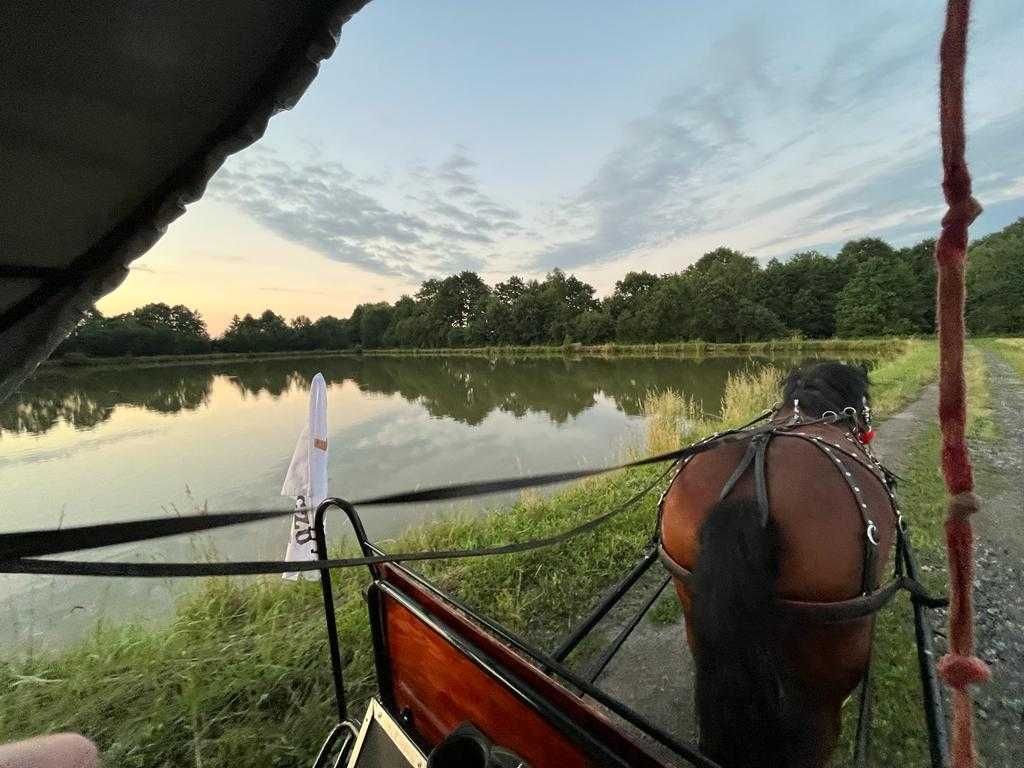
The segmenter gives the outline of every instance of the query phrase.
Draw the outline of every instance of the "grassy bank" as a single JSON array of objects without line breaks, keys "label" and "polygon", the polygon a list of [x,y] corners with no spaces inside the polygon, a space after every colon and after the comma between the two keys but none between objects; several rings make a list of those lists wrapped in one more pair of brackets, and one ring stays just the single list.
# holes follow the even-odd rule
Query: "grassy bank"
[{"label": "grassy bank", "polygon": [[347,356],[357,354],[351,350],[305,350],[301,351],[233,353],[217,353],[182,355],[168,355],[103,357],[73,356],[50,358],[40,365],[40,370],[72,370],[82,368],[149,368],[174,366],[274,360],[300,359]]},{"label": "grassy bank", "polygon": [[93,357],[77,356],[51,359],[43,363],[43,368],[64,369],[87,367],[160,367],[173,365],[218,363],[301,358],[364,355],[369,356],[410,357],[466,356],[494,358],[499,357],[552,357],[575,356],[610,357],[657,357],[661,356],[694,357],[793,354],[823,355],[830,354],[850,354],[868,357],[894,355],[903,351],[908,343],[906,339],[892,338],[868,339],[804,339],[795,338],[759,342],[737,343],[712,343],[696,341],[649,344],[610,343],[598,345],[571,344],[560,346],[494,346],[467,348],[336,350],[236,353],[219,353],[188,355],[160,355],[141,357]]},{"label": "grassy bank", "polygon": [[[0,738],[8,739],[49,730],[76,729],[96,739],[104,751],[107,768],[173,766],[308,766],[333,716],[317,584],[268,579],[255,582],[207,580],[182,600],[167,626],[151,630],[128,626],[103,627],[68,651],[0,666]],[[512,556],[429,564],[424,568],[440,585],[546,647],[575,623],[596,596],[630,564],[652,531],[659,486],[633,509],[599,531],[554,549]],[[411,531],[385,545],[391,549],[471,547],[533,537],[559,531],[604,512],[641,489],[659,470],[645,469],[583,483],[546,498],[528,496],[485,517],[455,517]],[[721,419],[710,419],[679,398],[652,403],[651,446],[680,444],[680,435],[697,436],[743,421],[778,399],[776,373],[732,377],[725,392]],[[346,655],[346,683],[356,706],[373,692],[369,636],[360,591],[367,578],[362,570],[337,573],[338,625]],[[897,408],[934,374],[935,345],[911,341],[899,356],[875,369],[878,414]]]},{"label": "grassy bank", "polygon": [[791,354],[842,354],[858,353],[867,356],[896,354],[903,350],[907,340],[896,338],[864,339],[811,339],[790,338],[755,342],[727,343],[714,343],[697,340],[680,342],[650,343],[622,343],[612,342],[595,345],[571,344],[559,346],[494,346],[470,348],[400,349],[367,350],[363,354],[395,356],[562,356],[567,355],[636,357],[665,356],[698,357]]}]

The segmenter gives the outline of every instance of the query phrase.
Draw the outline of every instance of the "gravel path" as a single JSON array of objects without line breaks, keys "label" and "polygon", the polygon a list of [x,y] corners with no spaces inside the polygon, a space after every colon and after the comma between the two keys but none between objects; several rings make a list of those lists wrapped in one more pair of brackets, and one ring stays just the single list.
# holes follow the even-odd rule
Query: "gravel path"
[{"label": "gravel path", "polygon": [[1021,768],[1024,764],[1024,583],[1024,430],[1024,382],[997,353],[985,352],[994,418],[999,431],[999,438],[993,441],[973,441],[971,447],[976,470],[977,490],[983,501],[981,512],[975,516],[976,544],[975,602],[978,655],[992,665],[992,682],[977,692],[977,722],[979,749],[987,768]]},{"label": "gravel path", "polygon": [[[975,469],[977,490],[984,504],[975,520],[976,544],[975,603],[978,655],[992,665],[993,682],[977,692],[977,725],[979,749],[985,768],[1021,768],[1024,764],[1024,590],[1021,583],[1024,578],[1024,382],[998,354],[985,351],[994,420],[1000,436],[994,440],[972,440],[970,446]],[[880,455],[892,457],[889,463],[898,472],[903,447],[921,424],[934,423],[937,401],[937,387],[933,384],[910,407],[885,422],[877,441]],[[946,611],[933,611],[937,653],[945,653]]]}]

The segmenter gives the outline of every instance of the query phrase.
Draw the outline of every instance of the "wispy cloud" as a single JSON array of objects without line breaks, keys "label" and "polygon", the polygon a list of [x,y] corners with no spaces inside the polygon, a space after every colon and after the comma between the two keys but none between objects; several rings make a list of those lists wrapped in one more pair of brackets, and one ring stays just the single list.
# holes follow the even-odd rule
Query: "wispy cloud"
[{"label": "wispy cloud", "polygon": [[[269,147],[233,159],[211,184],[211,195],[236,206],[284,238],[372,273],[408,282],[463,269],[503,272],[513,264],[535,274],[555,267],[592,270],[684,265],[712,240],[736,246],[764,258],[869,233],[904,239],[931,229],[942,211],[934,111],[935,51],[940,16],[909,25],[903,10],[864,15],[861,25],[814,41],[799,53],[764,20],[746,18],[731,27],[643,114],[623,118],[619,142],[593,160],[593,172],[567,197],[545,205],[538,190],[535,214],[525,215],[529,201],[513,206],[502,200],[500,171],[487,186],[469,148],[457,144],[443,160],[390,173],[358,175],[340,161],[287,163]],[[971,160],[981,199],[1005,200],[1024,175],[1024,99],[1019,91],[1001,100],[989,98],[987,112],[971,125]],[[999,56],[983,49],[978,56]]]},{"label": "wispy cloud", "polygon": [[[751,165],[776,147],[760,147],[749,131],[750,116],[768,113],[778,88],[769,70],[769,60],[761,34],[754,24],[743,24],[733,32],[729,41],[713,48],[706,65],[709,76],[702,85],[684,87],[662,99],[652,112],[628,124],[621,144],[607,156],[592,179],[555,219],[582,222],[585,234],[560,241],[537,255],[537,267],[575,267],[622,258],[639,249],[656,246],[688,232],[709,228],[726,207],[727,186],[738,181]],[[735,57],[719,56],[718,49],[741,52]]]},{"label": "wispy cloud", "polygon": [[[838,177],[836,184],[810,190],[800,223],[784,234],[755,244],[756,249],[782,250],[818,241],[836,242],[868,232],[897,240],[912,239],[923,231],[932,236],[945,207],[939,186],[941,168],[936,146],[937,136],[928,141],[907,146],[891,160],[872,163],[872,168]],[[970,151],[976,197],[983,202],[995,203],[1022,194],[1015,180],[1024,174],[1024,146],[1019,138],[1024,134],[1024,111],[1024,107],[972,129]]]},{"label": "wispy cloud", "polygon": [[[761,256],[878,232],[901,239],[922,231],[941,216],[940,170],[934,112],[934,29],[896,25],[891,18],[873,18],[841,37],[816,65],[777,72],[786,52],[769,46],[758,25],[745,22],[710,48],[698,84],[690,83],[662,99],[650,113],[629,123],[618,146],[606,156],[590,181],[545,217],[562,234],[534,257],[535,268],[583,268],[621,260],[634,269],[643,254],[689,240],[703,242],[712,234]],[[1024,100],[1006,103],[1007,114],[971,126],[971,155],[979,197],[1002,198],[1024,172]]]},{"label": "wispy cloud", "polygon": [[420,166],[403,175],[394,186],[405,190],[406,208],[387,203],[388,183],[379,177],[359,177],[338,161],[287,163],[273,151],[241,156],[219,172],[211,185],[210,196],[236,206],[280,236],[311,248],[331,259],[351,264],[376,274],[419,280],[430,274],[480,268],[495,239],[520,233],[519,213],[484,194],[475,175],[476,164],[463,147],[458,147],[438,166]]}]

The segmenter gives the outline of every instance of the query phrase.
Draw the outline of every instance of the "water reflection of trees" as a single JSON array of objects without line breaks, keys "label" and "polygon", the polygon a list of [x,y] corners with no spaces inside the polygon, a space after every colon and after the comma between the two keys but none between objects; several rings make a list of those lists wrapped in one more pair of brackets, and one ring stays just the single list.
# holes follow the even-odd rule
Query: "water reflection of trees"
[{"label": "water reflection of trees", "polygon": [[194,410],[208,401],[213,373],[203,367],[136,369],[102,369],[61,373],[47,371],[27,382],[15,396],[0,404],[0,431],[42,433],[62,422],[77,429],[89,429],[107,420],[118,406],[134,406],[161,413],[176,413],[182,410]]},{"label": "water reflection of trees", "polygon": [[331,382],[346,378],[353,380],[362,391],[397,395],[420,404],[433,416],[453,418],[469,424],[477,424],[496,409],[520,417],[530,413],[542,413],[556,423],[562,423],[594,406],[600,394],[610,397],[618,408],[631,415],[640,414],[644,396],[649,391],[671,387],[685,390],[712,406],[716,404],[728,372],[740,365],[736,360],[620,359],[598,359],[530,358],[489,360],[482,358],[423,358],[366,358],[346,363],[347,370],[326,366],[323,373]]},{"label": "water reflection of trees", "polygon": [[716,407],[728,373],[751,363],[733,358],[693,360],[671,359],[530,358],[510,359],[411,357],[334,357],[207,365],[44,373],[25,385],[20,396],[0,405],[0,431],[42,433],[62,422],[79,429],[87,429],[107,420],[118,406],[135,406],[166,414],[195,409],[207,403],[215,375],[227,378],[243,397],[267,395],[275,399],[292,390],[307,390],[313,375],[320,370],[331,385],[351,381],[363,392],[398,396],[421,405],[431,416],[451,418],[475,426],[495,410],[521,417],[531,412],[542,414],[559,424],[593,407],[601,395],[610,398],[620,410],[632,416],[640,413],[646,392],[671,388],[687,392],[711,410]]}]

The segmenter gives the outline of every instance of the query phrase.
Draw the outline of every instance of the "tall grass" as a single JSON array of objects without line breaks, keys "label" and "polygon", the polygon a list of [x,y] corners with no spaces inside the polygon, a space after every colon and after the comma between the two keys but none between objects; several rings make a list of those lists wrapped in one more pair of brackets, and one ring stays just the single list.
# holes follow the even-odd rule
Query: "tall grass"
[{"label": "tall grass", "polygon": [[[166,627],[148,628],[126,625],[103,627],[65,651],[0,664],[0,738],[11,739],[47,731],[74,729],[96,740],[103,751],[106,768],[307,766],[332,722],[332,700],[318,585],[310,582],[284,583],[278,579],[239,582],[218,578],[202,582],[181,599]],[[422,569],[442,587],[547,648],[582,616],[595,598],[632,563],[653,532],[655,504],[664,485],[658,485],[634,507],[594,533],[552,549],[509,556],[428,563]],[[394,550],[484,546],[554,533],[601,514],[642,489],[662,469],[644,468],[582,483],[546,497],[527,496],[481,517],[455,516],[411,530],[385,545]],[[767,369],[731,377],[723,398],[721,419],[701,414],[692,401],[670,393],[648,399],[650,450],[660,450],[748,419],[777,399],[779,371]],[[345,658],[345,679],[355,711],[374,690],[372,655],[361,590],[368,578],[363,570],[336,571],[337,621]],[[921,360],[911,350],[895,361],[875,397],[896,386],[908,397],[911,389],[900,382],[899,365],[915,371]]]},{"label": "tall grass", "polygon": [[664,453],[675,449],[690,436],[700,434],[704,429],[708,418],[694,398],[673,390],[664,390],[660,392],[649,392],[644,399],[642,406],[645,419],[646,445],[647,451],[652,454]]},{"label": "tall grass", "polygon": [[651,453],[666,452],[718,430],[739,426],[770,406],[777,400],[783,373],[779,368],[768,366],[762,368],[728,374],[720,405],[719,416],[715,417],[703,412],[691,396],[671,390],[648,393],[642,405],[645,418],[647,450]]},{"label": "tall grass", "polygon": [[728,428],[736,427],[750,420],[753,415],[770,407],[779,399],[780,383],[783,377],[783,371],[773,367],[766,367],[759,370],[738,375],[730,374],[727,379],[721,406],[721,426]]}]

